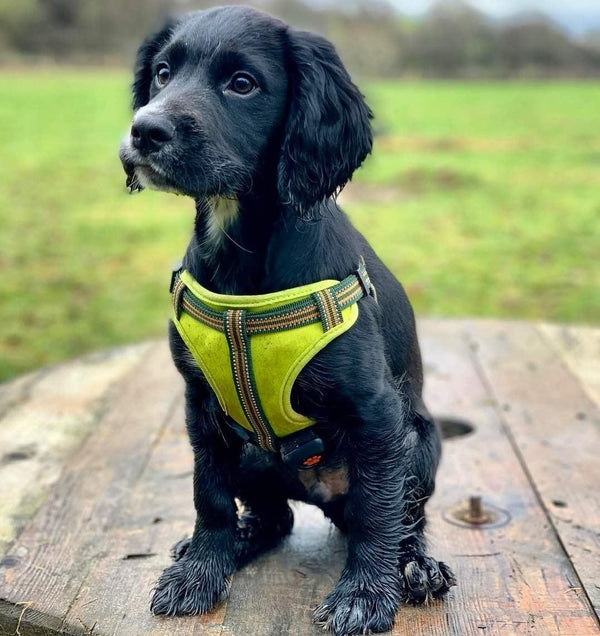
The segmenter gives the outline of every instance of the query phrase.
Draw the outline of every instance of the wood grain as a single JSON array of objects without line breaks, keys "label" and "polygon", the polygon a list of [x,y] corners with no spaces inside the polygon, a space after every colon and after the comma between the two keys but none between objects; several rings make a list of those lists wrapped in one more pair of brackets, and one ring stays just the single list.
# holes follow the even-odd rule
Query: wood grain
[{"label": "wood grain", "polygon": [[127,374],[149,349],[148,343],[91,355],[28,375],[0,388],[0,482],[2,489],[0,500],[0,558],[14,540],[20,530],[43,502],[60,476],[64,461],[94,428],[106,405],[105,398],[111,387]]},{"label": "wood grain", "polygon": [[[432,555],[449,562],[456,571],[459,583],[446,603],[434,603],[425,611],[421,608],[403,608],[398,616],[395,634],[432,635],[518,634],[569,635],[599,634],[600,631],[584,594],[579,591],[577,578],[538,500],[503,428],[495,402],[483,382],[471,358],[467,336],[461,322],[428,321],[421,324],[420,334],[426,369],[426,400],[433,412],[467,419],[476,427],[472,435],[446,441],[437,483],[437,491],[429,506],[429,532]],[[481,495],[487,503],[508,511],[512,519],[506,526],[493,529],[468,529],[450,525],[442,515],[457,502],[472,494]]]},{"label": "wood grain", "polygon": [[589,327],[565,325],[557,325],[545,323],[537,326],[543,337],[558,353],[574,376],[580,381],[582,388],[596,405],[600,407],[600,329]]},{"label": "wood grain", "polygon": [[596,611],[600,617],[600,503],[598,488],[600,481],[600,413],[582,389],[580,382],[569,372],[563,361],[548,345],[532,325],[507,326],[499,322],[476,322],[468,325],[469,337],[488,384],[501,406],[504,423],[533,482],[548,515],[579,576],[584,589]]},{"label": "wood grain", "polygon": [[49,499],[31,521],[0,565],[0,627],[6,629],[15,628],[23,607],[27,608],[20,623],[30,629],[40,624],[55,632],[63,629],[68,633],[85,633],[80,626],[66,626],[63,621],[69,607],[78,593],[91,565],[101,552],[98,547],[128,491],[130,484],[137,479],[145,464],[154,442],[181,391],[181,387],[169,359],[167,348],[163,344],[151,346],[139,364],[135,366],[116,392],[108,410],[98,424],[95,433],[87,439],[65,465],[61,478]]},{"label": "wood grain", "polygon": [[133,633],[156,636],[183,636],[220,634],[226,607],[203,617],[167,619],[152,616],[149,609],[152,590],[161,572],[171,561],[169,555],[171,546],[191,531],[194,520],[191,475],[193,465],[191,449],[183,426],[183,409],[181,400],[156,443],[151,456],[142,474],[120,507],[106,536],[102,552],[93,565],[80,591],[69,610],[66,621],[72,625],[77,624],[96,625],[95,633],[128,636]]}]

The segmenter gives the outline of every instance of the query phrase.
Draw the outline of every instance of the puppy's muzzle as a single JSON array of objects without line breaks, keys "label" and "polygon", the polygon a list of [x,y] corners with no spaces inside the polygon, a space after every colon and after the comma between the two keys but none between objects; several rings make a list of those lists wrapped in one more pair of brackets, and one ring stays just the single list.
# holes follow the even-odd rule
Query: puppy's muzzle
[{"label": "puppy's muzzle", "polygon": [[136,117],[131,128],[131,144],[140,154],[146,156],[158,152],[167,144],[172,141],[175,131],[175,127],[167,117],[156,113],[145,113]]}]

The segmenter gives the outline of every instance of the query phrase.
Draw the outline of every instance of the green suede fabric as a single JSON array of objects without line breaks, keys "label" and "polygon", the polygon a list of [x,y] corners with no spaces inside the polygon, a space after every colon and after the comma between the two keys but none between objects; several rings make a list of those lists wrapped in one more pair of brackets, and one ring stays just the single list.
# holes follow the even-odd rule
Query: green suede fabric
[{"label": "green suede fabric", "polygon": [[[342,311],[343,322],[325,333],[320,322],[277,332],[253,334],[249,338],[256,387],[263,410],[276,436],[284,437],[314,424],[313,420],[293,410],[290,400],[293,384],[301,371],[312,358],[331,341],[352,327],[358,317],[358,303],[354,303]],[[172,320],[215,393],[223,410],[240,425],[251,432],[252,427],[246,418],[238,398],[233,379],[228,344],[225,334],[202,323],[182,311],[179,318],[174,314]],[[249,296],[234,296],[217,294],[202,287],[187,271],[182,271],[181,279],[192,293],[201,301],[216,311],[223,312],[229,309],[244,309],[250,313],[277,308],[294,301],[305,299],[313,293],[335,285],[340,281],[328,280],[275,293]]]}]

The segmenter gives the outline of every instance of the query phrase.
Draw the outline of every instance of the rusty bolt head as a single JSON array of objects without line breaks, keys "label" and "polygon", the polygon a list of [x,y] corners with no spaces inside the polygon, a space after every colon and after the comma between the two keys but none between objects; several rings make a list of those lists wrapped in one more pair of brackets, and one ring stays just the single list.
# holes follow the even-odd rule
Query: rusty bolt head
[{"label": "rusty bolt head", "polygon": [[447,511],[444,516],[448,521],[464,527],[481,528],[497,527],[506,523],[510,517],[506,511],[488,504],[484,504],[481,496],[477,495],[472,495],[465,501]]}]

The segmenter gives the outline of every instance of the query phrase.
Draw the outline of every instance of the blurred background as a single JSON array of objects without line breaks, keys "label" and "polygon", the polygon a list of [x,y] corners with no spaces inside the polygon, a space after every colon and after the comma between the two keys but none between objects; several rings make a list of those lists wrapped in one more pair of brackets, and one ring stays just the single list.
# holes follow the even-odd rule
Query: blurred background
[{"label": "blurred background", "polygon": [[[600,3],[596,0],[474,0],[470,2],[413,0],[378,1],[266,0],[252,3],[298,26],[318,31],[333,40],[373,108],[377,135],[374,153],[340,197],[344,208],[406,287],[419,316],[484,316],[600,324]],[[168,15],[218,4],[185,0],[0,0],[0,380],[91,350],[165,334],[169,305],[167,289],[171,265],[183,253],[192,229],[193,201],[152,191],[128,197],[116,149],[131,120],[129,87],[135,50],[141,39]]]}]

